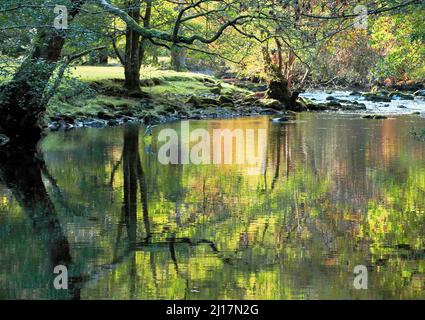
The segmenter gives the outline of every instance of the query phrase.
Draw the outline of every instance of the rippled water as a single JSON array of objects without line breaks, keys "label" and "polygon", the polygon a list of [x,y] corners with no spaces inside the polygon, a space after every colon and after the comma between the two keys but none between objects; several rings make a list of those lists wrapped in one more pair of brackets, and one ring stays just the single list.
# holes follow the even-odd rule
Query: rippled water
[{"label": "rippled water", "polygon": [[364,111],[368,113],[385,114],[393,115],[397,114],[399,115],[416,113],[418,112],[425,115],[425,97],[418,96],[413,98],[415,100],[408,100],[397,97],[388,102],[374,102],[366,100],[365,98],[359,95],[350,95],[352,91],[330,91],[326,92],[321,90],[313,91],[315,90],[301,94],[301,96],[312,100],[317,103],[326,103],[328,97],[333,97],[339,100],[352,102],[356,101],[365,105],[368,110]]},{"label": "rippled water", "polygon": [[[364,120],[360,115],[298,114],[296,122],[288,124],[272,124],[267,117],[230,120],[190,121],[191,130],[198,128],[255,128],[267,129],[266,172],[261,175],[247,175],[245,165],[163,165],[158,162],[158,133],[165,126],[154,128],[152,136],[144,135],[146,129],[133,126],[101,129],[91,129],[49,134],[42,147],[44,161],[22,158],[9,161],[0,168],[5,183],[0,185],[0,298],[165,299],[385,299],[425,298],[425,142],[415,140],[409,133],[413,128],[425,128],[425,119],[415,116],[404,116],[381,120]],[[53,288],[53,267],[60,262],[68,267],[71,278],[70,291],[58,291]],[[353,270],[358,264],[368,267],[368,290],[355,290]],[[178,130],[180,123],[170,125]]]}]

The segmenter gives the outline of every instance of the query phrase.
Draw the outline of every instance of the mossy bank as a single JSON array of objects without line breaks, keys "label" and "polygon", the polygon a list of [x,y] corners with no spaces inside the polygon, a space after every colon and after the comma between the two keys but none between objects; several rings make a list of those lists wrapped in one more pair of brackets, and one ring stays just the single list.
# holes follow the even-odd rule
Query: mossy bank
[{"label": "mossy bank", "polygon": [[143,73],[145,75],[140,79],[142,93],[130,93],[124,89],[122,69],[117,67],[78,67],[73,72],[73,78],[63,84],[58,93],[49,103],[46,115],[46,125],[52,130],[89,126],[100,127],[108,125],[116,125],[125,122],[142,122],[148,124],[153,124],[182,119],[222,118],[249,115],[276,114],[282,113],[279,102],[267,99],[248,90],[206,75],[186,72],[162,71],[151,70]]},{"label": "mossy bank", "polygon": [[[147,124],[154,124],[183,119],[231,118],[230,117],[282,114],[289,113],[279,101],[267,98],[267,93],[253,86],[240,85],[236,82],[229,83],[224,80],[197,73],[154,70],[144,70],[140,82],[142,91],[131,93],[124,89],[124,75],[121,67],[78,67],[72,70],[72,74],[49,103],[46,114],[45,123],[51,130],[70,129],[80,127],[102,127],[110,125],[117,125],[127,122],[139,122]],[[325,103],[317,103],[301,97],[297,100],[299,111],[358,111],[363,112],[367,109],[364,104],[350,101],[344,101],[332,98]],[[367,93],[363,94],[367,100],[380,99],[392,100],[397,94],[383,96],[378,93]],[[360,92],[352,92],[360,95]]]}]

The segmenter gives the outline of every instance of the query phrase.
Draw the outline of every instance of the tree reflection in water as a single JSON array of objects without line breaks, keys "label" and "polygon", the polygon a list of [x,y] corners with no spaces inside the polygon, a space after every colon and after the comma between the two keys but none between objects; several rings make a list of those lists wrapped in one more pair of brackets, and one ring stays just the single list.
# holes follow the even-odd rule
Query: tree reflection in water
[{"label": "tree reflection in water", "polygon": [[[56,216],[46,209],[40,210],[53,221],[44,225],[62,226],[56,236],[38,239],[22,227],[21,207],[26,206],[21,195],[32,182],[34,173],[22,178],[17,172],[24,172],[33,159],[16,164],[12,159],[25,158],[12,150],[7,157],[2,155],[2,178],[20,203],[4,197],[5,191],[0,190],[0,219],[1,257],[7,257],[0,266],[0,295],[7,297],[29,297],[28,288],[35,297],[58,298],[57,294],[38,292],[42,284],[52,280],[51,265],[66,258],[54,252],[67,252],[72,258],[71,268],[74,288],[80,288],[81,298],[144,299],[250,298],[257,299],[347,298],[423,298],[424,278],[424,222],[425,150],[422,143],[408,137],[407,133],[412,125],[412,118],[373,122],[361,119],[310,114],[298,116],[306,121],[269,127],[267,170],[262,176],[247,176],[244,167],[232,166],[160,165],[157,160],[156,128],[151,138],[142,136],[143,129],[131,126],[98,130],[81,130],[48,136],[42,147],[51,175],[39,161],[36,193],[31,199],[45,199],[49,191],[51,201],[41,200],[39,205],[50,208],[53,201],[56,207]],[[192,122],[193,129],[264,127],[270,125],[268,118]],[[367,265],[371,273],[370,290],[360,292],[353,290],[353,268],[359,264]],[[45,268],[49,275],[33,283],[23,283]],[[50,246],[52,261],[47,266],[38,259]],[[17,270],[8,279],[3,276]],[[5,163],[13,169],[5,170]],[[144,152],[148,143],[150,152]],[[23,186],[18,192],[15,185]]]}]

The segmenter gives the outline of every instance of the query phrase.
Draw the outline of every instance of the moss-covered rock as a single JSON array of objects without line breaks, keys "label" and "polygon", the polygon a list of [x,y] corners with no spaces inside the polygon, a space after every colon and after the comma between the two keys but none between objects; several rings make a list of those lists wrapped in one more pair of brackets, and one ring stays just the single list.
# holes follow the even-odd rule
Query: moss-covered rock
[{"label": "moss-covered rock", "polygon": [[258,103],[265,108],[269,108],[277,110],[279,110],[283,109],[283,107],[282,103],[277,100],[268,98],[264,98],[266,99],[262,99],[258,100]]},{"label": "moss-covered rock", "polygon": [[212,87],[210,90],[210,92],[214,94],[219,94],[217,95],[221,94],[221,92],[222,88],[220,87]]},{"label": "moss-covered rock", "polygon": [[225,95],[221,95],[218,100],[220,103],[225,104],[230,104],[234,105],[234,101],[232,97]]}]

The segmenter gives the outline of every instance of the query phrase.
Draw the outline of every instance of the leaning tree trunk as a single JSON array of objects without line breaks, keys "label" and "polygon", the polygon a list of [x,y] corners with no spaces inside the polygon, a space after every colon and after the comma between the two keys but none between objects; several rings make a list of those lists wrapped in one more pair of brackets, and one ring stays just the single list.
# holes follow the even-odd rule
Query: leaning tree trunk
[{"label": "leaning tree trunk", "polygon": [[43,100],[43,94],[59,59],[64,42],[64,38],[59,35],[53,35],[44,31],[40,31],[35,49],[32,55],[26,59],[15,74],[12,80],[3,86],[0,93],[0,132],[6,135],[12,140],[28,140],[37,141],[41,136],[41,121],[46,109],[46,104]]},{"label": "leaning tree trunk", "polygon": [[[126,34],[126,40],[125,55],[124,59],[125,63],[124,70],[125,68],[125,87],[129,93],[137,93],[141,92],[140,85],[140,34],[136,32],[129,27],[127,27]],[[138,24],[141,18],[140,11],[140,0],[134,1],[129,1],[127,5],[131,8],[128,13]]]},{"label": "leaning tree trunk", "polygon": [[0,181],[4,183],[14,196],[16,200],[23,209],[32,225],[35,233],[40,235],[44,243],[44,247],[51,263],[52,273],[54,267],[61,264],[68,265],[72,262],[70,251],[69,244],[58,217],[53,203],[50,198],[42,179],[42,168],[45,167],[44,161],[42,156],[35,145],[23,147],[12,142],[3,148],[5,148],[0,154]]},{"label": "leaning tree trunk", "polygon": [[[61,30],[45,30],[38,30],[31,55],[24,61],[10,81],[0,87],[0,134],[6,135],[10,140],[33,143],[39,141],[42,132],[41,125],[48,101],[43,98],[43,94],[46,90],[57,63],[60,58],[62,49],[65,42],[65,31]],[[71,21],[80,11],[81,6],[84,4],[85,0],[72,0],[72,9],[68,11],[68,21]]]}]

